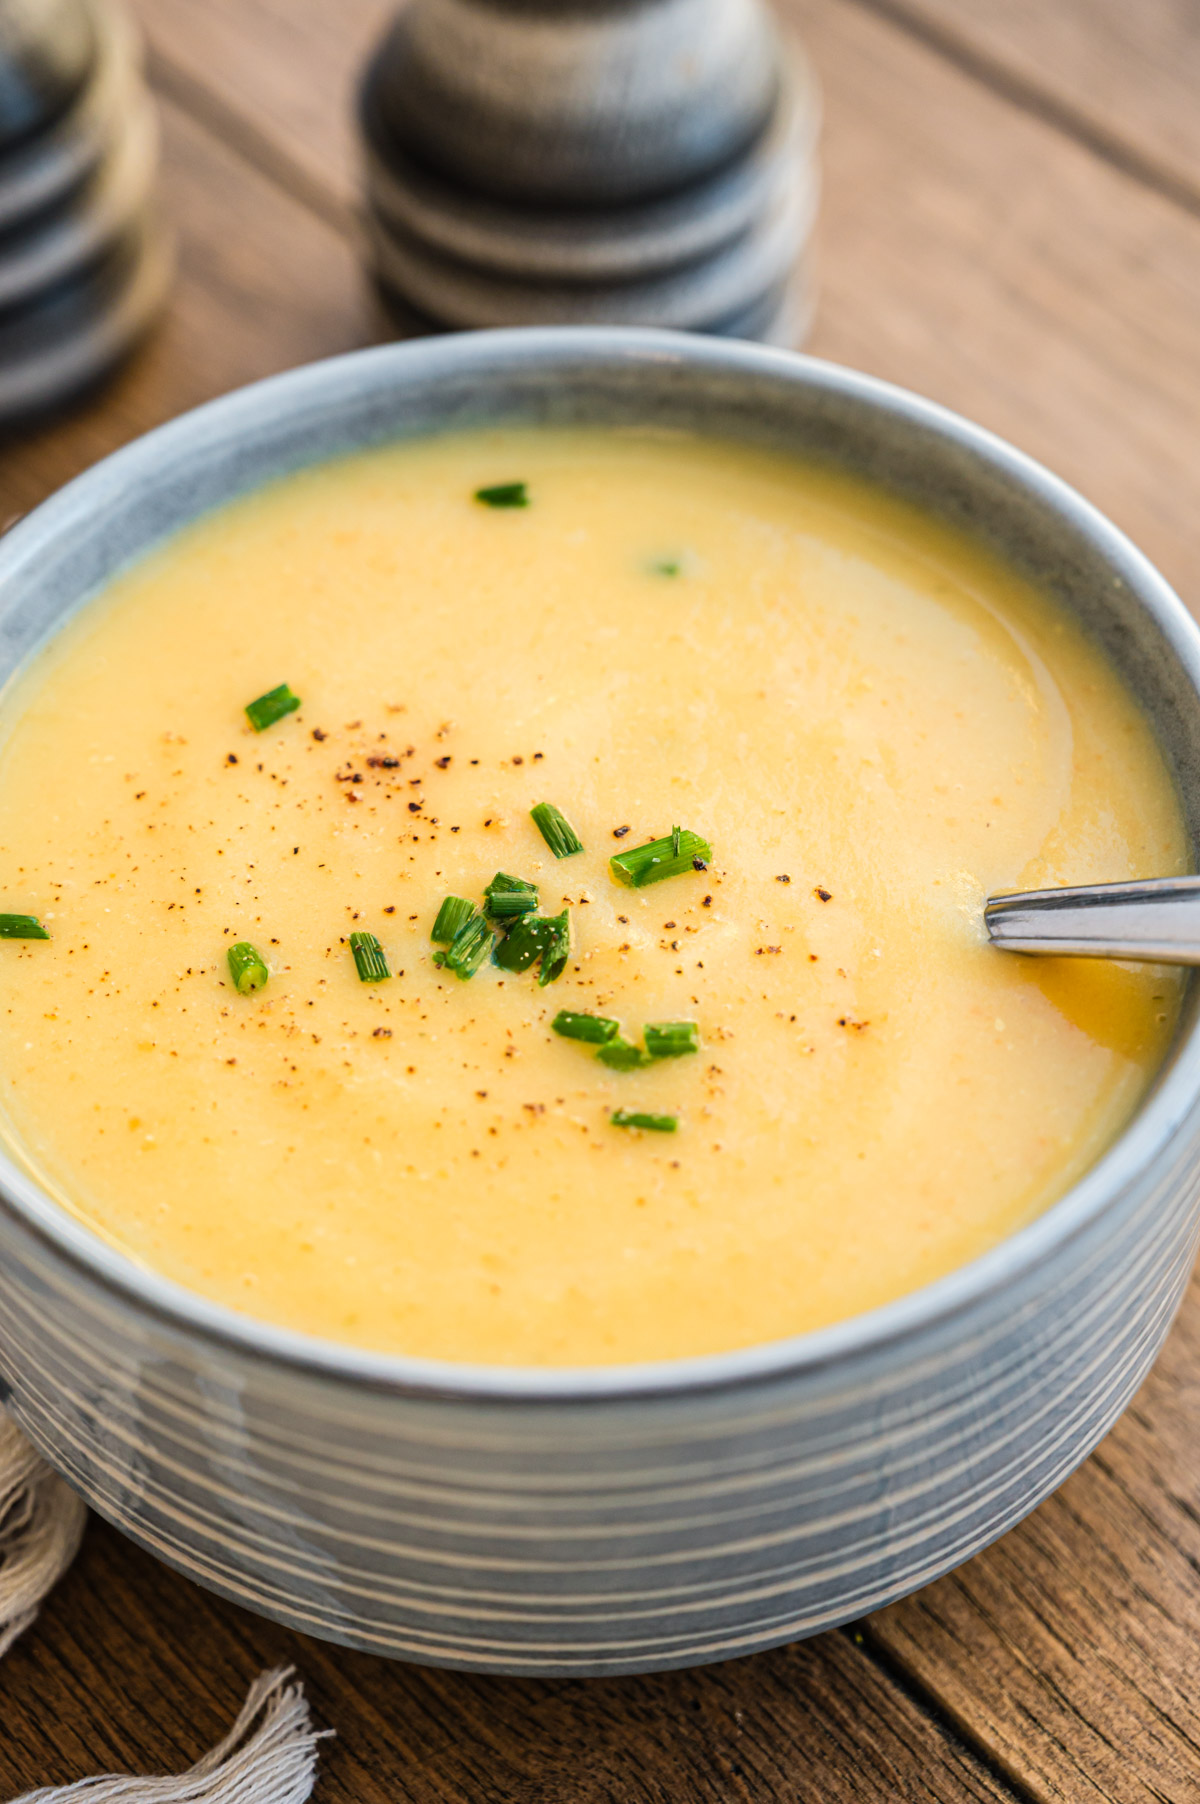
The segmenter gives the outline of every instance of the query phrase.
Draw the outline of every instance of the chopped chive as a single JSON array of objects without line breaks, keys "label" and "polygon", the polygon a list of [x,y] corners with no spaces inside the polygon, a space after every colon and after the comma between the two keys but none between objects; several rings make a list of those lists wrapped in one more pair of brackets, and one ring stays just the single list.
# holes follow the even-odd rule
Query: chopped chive
[{"label": "chopped chive", "polygon": [[0,939],[49,940],[51,936],[34,916],[29,915],[0,913]]},{"label": "chopped chive", "polygon": [[644,1030],[645,1048],[652,1059],[673,1058],[699,1052],[699,1034],[697,1022],[683,1021],[647,1025]]},{"label": "chopped chive", "polygon": [[712,856],[711,847],[707,841],[691,831],[675,828],[669,836],[621,852],[610,859],[610,869],[617,882],[629,887],[641,887],[706,866]]},{"label": "chopped chive", "polygon": [[446,969],[454,971],[460,980],[469,980],[477,971],[492,947],[492,930],[483,915],[472,911],[471,916],[460,926],[442,960]]},{"label": "chopped chive", "polygon": [[228,948],[227,957],[229,969],[236,989],[242,995],[252,994],[265,986],[269,976],[268,968],[257,949],[248,942],[239,942]]},{"label": "chopped chive", "polygon": [[621,1071],[641,1068],[652,1062],[644,1050],[621,1037],[617,1037],[598,1047],[596,1054],[597,1059],[610,1068]]},{"label": "chopped chive", "polygon": [[445,898],[440,907],[429,937],[435,944],[450,944],[461,928],[475,912],[474,903],[464,898],[451,895]]},{"label": "chopped chive", "polygon": [[538,903],[538,888],[533,883],[498,871],[485,890],[485,911],[490,919],[499,923],[515,920],[536,910]]},{"label": "chopped chive", "polygon": [[566,965],[570,951],[570,927],[568,910],[563,910],[561,914],[545,921],[544,939],[541,968],[539,974],[539,987],[544,987],[560,977]]},{"label": "chopped chive", "polygon": [[360,980],[365,983],[380,982],[389,979],[391,975],[385,954],[377,938],[369,932],[355,931],[350,934],[349,941]]},{"label": "chopped chive", "polygon": [[591,1044],[602,1045],[613,1040],[619,1033],[619,1021],[583,1012],[561,1010],[551,1024],[553,1031],[562,1037]]},{"label": "chopped chive", "polygon": [[584,849],[583,843],[557,807],[546,802],[536,805],[531,811],[531,817],[549,848],[558,860],[579,853]]},{"label": "chopped chive", "polygon": [[245,712],[255,732],[261,732],[301,706],[300,698],[295,695],[285,682],[245,706]]},{"label": "chopped chive", "polygon": [[476,501],[493,508],[523,508],[529,505],[527,483],[522,480],[481,488],[475,491],[474,497]]},{"label": "chopped chive", "polygon": [[613,1111],[609,1118],[612,1125],[622,1128],[632,1128],[658,1132],[673,1133],[677,1131],[678,1118],[673,1115],[647,1113],[618,1109]]},{"label": "chopped chive", "polygon": [[541,920],[527,917],[518,921],[508,934],[496,944],[493,955],[495,964],[506,971],[521,973],[533,966],[542,954]]},{"label": "chopped chive", "polygon": [[678,559],[672,558],[653,559],[648,568],[651,574],[669,578],[678,577],[682,572],[682,564]]},{"label": "chopped chive", "polygon": [[501,968],[516,973],[527,971],[540,959],[539,985],[544,986],[560,977],[570,953],[569,913],[565,910],[557,917],[526,917],[516,923],[509,933],[496,944],[493,961]]}]

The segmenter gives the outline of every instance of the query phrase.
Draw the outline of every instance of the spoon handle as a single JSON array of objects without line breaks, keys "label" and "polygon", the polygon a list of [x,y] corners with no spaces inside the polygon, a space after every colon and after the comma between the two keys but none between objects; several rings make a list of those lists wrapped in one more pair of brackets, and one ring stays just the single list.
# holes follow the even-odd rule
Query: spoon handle
[{"label": "spoon handle", "polygon": [[1200,965],[1200,877],[1190,876],[1008,894],[988,899],[983,913],[991,943],[1004,950],[1029,954],[1110,958],[1182,965]]}]

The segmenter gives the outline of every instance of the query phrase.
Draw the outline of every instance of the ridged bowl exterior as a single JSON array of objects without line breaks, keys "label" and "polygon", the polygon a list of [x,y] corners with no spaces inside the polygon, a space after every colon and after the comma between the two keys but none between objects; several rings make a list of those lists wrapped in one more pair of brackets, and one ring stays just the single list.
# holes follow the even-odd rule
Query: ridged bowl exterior
[{"label": "ridged bowl exterior", "polygon": [[[62,1214],[19,1169],[0,1160],[0,1380],[20,1426],[102,1514],[199,1582],[299,1629],[381,1654],[490,1672],[587,1675],[668,1668],[737,1656],[848,1620],[932,1580],[1004,1532],[1061,1482],[1106,1432],[1148,1371],[1186,1284],[1200,1223],[1200,1051],[1193,998],[1162,1077],[1117,1145],[1056,1207],[982,1259],[913,1296],[820,1333],[739,1353],[640,1367],[564,1372],[451,1366],[332,1347],[234,1315],[133,1266]],[[261,384],[172,424],[96,467],[0,543],[0,661],[5,672],[128,559],[196,514],[294,466],[392,437],[491,421],[597,421],[693,430],[782,447],[856,468],[984,536],[1076,611],[1109,649],[1156,724],[1195,837],[1200,800],[1200,641],[1179,601],[1132,547],[1072,492],[1008,447],[925,402],[852,373],[784,354],[659,334],[561,330],[490,334],[366,352]]]}]

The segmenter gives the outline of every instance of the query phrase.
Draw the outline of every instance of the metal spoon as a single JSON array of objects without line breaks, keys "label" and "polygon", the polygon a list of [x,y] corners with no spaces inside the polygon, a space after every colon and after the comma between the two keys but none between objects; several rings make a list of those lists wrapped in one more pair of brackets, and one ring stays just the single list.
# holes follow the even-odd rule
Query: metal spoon
[{"label": "metal spoon", "polygon": [[1181,965],[1200,965],[1200,875],[1007,894],[988,899],[983,915],[992,944],[1004,950],[1026,954],[1109,958]]}]

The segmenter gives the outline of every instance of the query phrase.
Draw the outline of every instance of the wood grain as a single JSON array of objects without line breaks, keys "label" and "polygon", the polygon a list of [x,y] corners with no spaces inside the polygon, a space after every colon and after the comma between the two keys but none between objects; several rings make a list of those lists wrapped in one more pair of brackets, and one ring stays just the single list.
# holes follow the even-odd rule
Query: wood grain
[{"label": "wood grain", "polygon": [[947,54],[969,66],[987,83],[1020,95],[1026,104],[1094,146],[1104,157],[1129,168],[1191,209],[1200,212],[1200,112],[1195,101],[1200,79],[1200,31],[1195,7],[1186,0],[1009,0],[998,6],[992,0],[860,0],[941,44]]},{"label": "wood grain", "polygon": [[820,237],[822,295],[812,349],[927,393],[1005,435],[1077,485],[1132,535],[1186,594],[1200,592],[1200,541],[1195,534],[1191,450],[1200,395],[1200,337],[1195,330],[1195,297],[1200,294],[1200,222],[1098,160],[1072,140],[985,89],[893,25],[854,6],[817,3],[803,8],[806,34],[826,86],[828,117],[824,151],[828,179]]},{"label": "wood grain", "polygon": [[352,122],[354,88],[363,59],[395,8],[395,0],[286,0],[131,0],[149,41],[155,85],[173,87],[179,98],[190,97],[199,108],[218,108],[225,137],[247,124],[274,153],[286,156],[304,180],[326,194],[335,205],[350,205],[356,192],[357,149]]},{"label": "wood grain", "polygon": [[337,1730],[321,1755],[320,1804],[480,1804],[480,1800],[536,1800],[544,1804],[716,1804],[768,1798],[790,1804],[878,1804],[884,1799],[926,1804],[995,1804],[1011,1795],[886,1679],[847,1635],[834,1634],[770,1655],[695,1672],[642,1679],[549,1682],[479,1679],[391,1664],[310,1641],[246,1615],[155,1564],[101,1523],[93,1522],[79,1561],[52,1598],[41,1619],[0,1668],[0,1796],[97,1771],[183,1767],[225,1730],[254,1674],[272,1664],[294,1662],[304,1679],[319,1726]]}]

